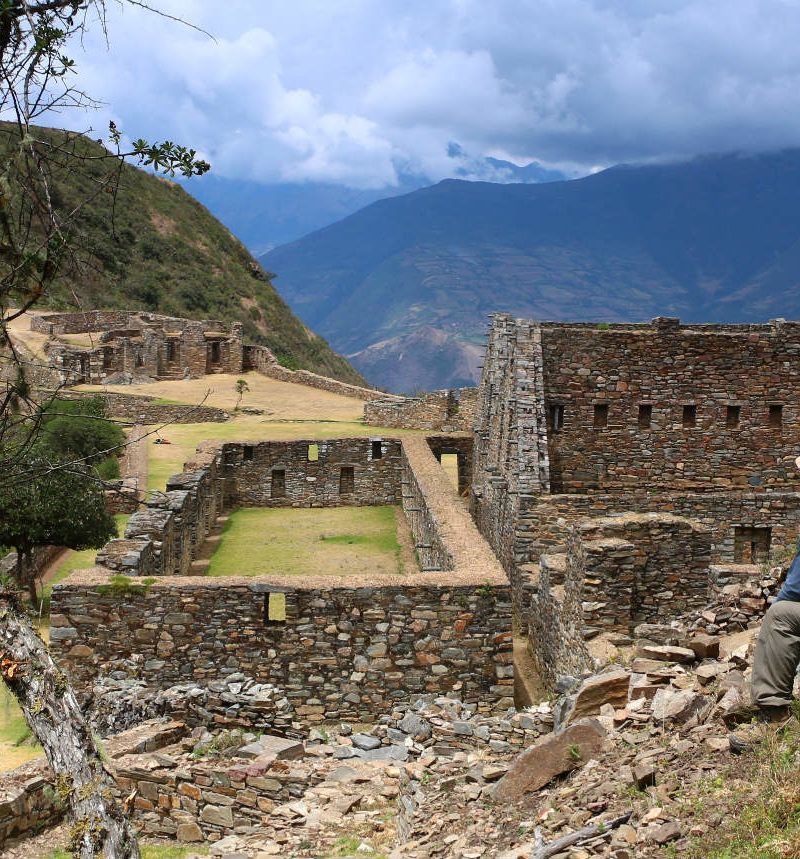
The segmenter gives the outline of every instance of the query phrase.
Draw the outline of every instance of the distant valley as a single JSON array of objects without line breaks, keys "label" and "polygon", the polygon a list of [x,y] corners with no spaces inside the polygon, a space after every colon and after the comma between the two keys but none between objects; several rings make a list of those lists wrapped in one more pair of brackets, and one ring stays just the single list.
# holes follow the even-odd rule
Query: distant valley
[{"label": "distant valley", "polygon": [[477,378],[481,344],[489,312],[500,311],[542,319],[621,321],[646,320],[656,315],[675,315],[687,321],[761,321],[778,316],[800,318],[800,149],[755,156],[706,156],[681,164],[616,167],[581,179],[543,184],[504,184],[450,180],[400,196],[375,202],[338,222],[263,255],[262,264],[277,275],[276,288],[307,324],[322,334],[372,383],[398,391],[471,383]]}]

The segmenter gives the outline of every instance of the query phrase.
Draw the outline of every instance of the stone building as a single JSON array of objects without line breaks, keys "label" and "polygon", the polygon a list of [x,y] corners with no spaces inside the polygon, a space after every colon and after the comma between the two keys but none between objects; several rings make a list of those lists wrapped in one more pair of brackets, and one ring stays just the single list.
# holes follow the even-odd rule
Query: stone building
[{"label": "stone building", "polygon": [[[791,549],[800,530],[800,473],[793,463],[800,452],[800,323],[775,320],[765,325],[681,325],[677,318],[657,318],[648,324],[541,323],[497,314],[492,320],[477,407],[471,505],[476,524],[493,547],[511,580],[518,625],[525,629],[532,612],[538,612],[537,594],[543,556],[549,584],[560,585],[559,563],[548,560],[562,552],[572,529],[577,528],[587,543],[593,593],[583,605],[617,604],[620,584],[624,579],[628,622],[673,616],[702,601],[710,584],[704,570],[711,564],[759,564],[778,549]],[[630,594],[660,593],[648,611]],[[669,540],[675,554],[671,563],[662,551],[657,564],[648,563]],[[682,572],[687,557],[693,560],[691,576]],[[584,613],[583,622],[589,627],[598,621]]]},{"label": "stone building", "polygon": [[213,320],[196,321],[144,312],[90,311],[72,313],[50,314],[32,317],[31,328],[52,337],[46,347],[49,362],[65,384],[103,383],[115,380],[195,378],[212,373],[240,373],[243,369],[242,325],[238,323],[228,324]]}]

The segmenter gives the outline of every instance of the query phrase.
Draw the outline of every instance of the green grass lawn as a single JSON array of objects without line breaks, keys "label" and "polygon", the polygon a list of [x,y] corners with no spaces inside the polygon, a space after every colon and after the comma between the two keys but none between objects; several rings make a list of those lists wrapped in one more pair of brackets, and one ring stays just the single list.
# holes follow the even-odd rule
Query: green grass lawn
[{"label": "green grass lawn", "polygon": [[217,549],[211,558],[208,573],[213,576],[244,575],[302,575],[397,574],[402,573],[394,507],[378,507],[353,507],[318,509],[278,509],[246,508],[233,512],[226,523]]}]

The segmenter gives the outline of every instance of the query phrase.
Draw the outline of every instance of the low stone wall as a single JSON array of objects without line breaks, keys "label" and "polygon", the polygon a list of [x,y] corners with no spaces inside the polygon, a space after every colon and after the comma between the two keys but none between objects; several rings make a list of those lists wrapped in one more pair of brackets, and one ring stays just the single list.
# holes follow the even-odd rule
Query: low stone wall
[{"label": "low stone wall", "polygon": [[399,441],[392,439],[347,438],[316,441],[312,439],[290,442],[264,442],[253,444],[224,444],[221,449],[225,477],[229,485],[229,503],[233,505],[268,507],[313,507],[391,505],[399,503],[401,458]]},{"label": "low stone wall", "polygon": [[710,533],[699,522],[667,514],[629,514],[590,520],[582,524],[578,530],[586,552],[586,572],[582,593],[584,625],[609,629],[628,630],[639,622],[666,622],[692,609],[702,608],[709,600]]},{"label": "low stone wall", "polygon": [[478,391],[477,387],[434,391],[415,397],[387,396],[371,400],[364,405],[364,422],[370,425],[397,428],[422,429],[447,432],[471,432],[473,428]]},{"label": "low stone wall", "polygon": [[218,422],[224,422],[230,420],[230,414],[222,409],[205,405],[175,404],[158,403],[156,397],[112,392],[72,392],[65,392],[65,396],[71,398],[100,396],[106,402],[106,412],[108,416],[138,424],[156,424]]},{"label": "low stone wall", "polygon": [[[0,850],[17,839],[30,836],[59,821],[65,813],[64,804],[60,802],[55,790],[53,775],[46,760],[43,756],[4,774],[0,787]],[[111,760],[130,754],[154,751],[178,740],[185,732],[185,726],[179,723],[165,720],[158,720],[137,727],[109,739],[103,744]]]},{"label": "low stone wall", "polygon": [[[510,595],[507,585],[479,579],[459,584],[440,580],[441,574],[390,579],[360,586],[329,577],[299,582],[293,578],[162,578],[145,588],[114,592],[104,575],[88,570],[56,586],[52,597],[51,650],[81,692],[89,689],[101,672],[134,677],[161,688],[192,679],[205,684],[235,672],[282,688],[301,720],[370,719],[382,714],[389,702],[418,694],[455,692],[485,712],[513,704],[513,676],[507,676],[511,660]],[[271,607],[276,597],[285,603],[285,620],[273,621]]]},{"label": "low stone wall", "polygon": [[[31,554],[30,565],[38,575],[55,558],[63,551],[63,547],[51,546],[42,546],[34,548]],[[7,575],[12,574],[17,564],[17,551],[13,551],[0,558],[0,575]]]},{"label": "low stone wall", "polygon": [[180,842],[216,841],[235,830],[269,822],[269,814],[277,805],[300,799],[310,789],[324,780],[322,768],[303,761],[279,761],[276,767],[245,761],[192,761],[189,757],[171,761],[164,756],[146,756],[136,755],[116,761],[117,800],[122,800],[135,792],[133,816],[145,836],[174,838]]},{"label": "low stone wall", "polygon": [[370,400],[376,396],[376,390],[349,384],[304,370],[290,370],[281,366],[271,351],[264,346],[256,345],[244,345],[244,370],[255,370],[264,375],[274,379],[315,388],[355,399]]}]

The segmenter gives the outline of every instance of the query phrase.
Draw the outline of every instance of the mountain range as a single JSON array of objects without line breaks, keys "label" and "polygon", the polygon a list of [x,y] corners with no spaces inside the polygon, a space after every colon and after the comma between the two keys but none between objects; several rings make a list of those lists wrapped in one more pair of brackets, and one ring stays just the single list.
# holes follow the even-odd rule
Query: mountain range
[{"label": "mountain range", "polygon": [[[218,218],[255,254],[263,254],[275,247],[292,241],[335,222],[378,200],[405,194],[432,184],[428,178],[415,172],[399,169],[396,184],[382,187],[361,189],[320,182],[286,183],[261,183],[249,180],[233,179],[212,174],[183,183],[186,190],[202,203]],[[457,144],[451,144],[449,155],[454,162],[453,171],[456,176],[476,180],[482,179],[497,182],[545,182],[562,180],[566,176],[562,172],[544,167],[536,162],[520,166],[504,160],[492,158],[468,158]]]},{"label": "mountain range", "polygon": [[306,324],[323,334],[370,382],[398,392],[475,382],[489,312],[504,311],[529,318],[582,321],[643,321],[657,315],[679,316],[686,321],[763,321],[773,317],[800,318],[800,149],[756,155],[712,155],[682,163],[616,167],[579,179],[538,184],[506,184],[453,180],[373,203],[338,222],[275,249],[261,258],[264,267],[277,274],[276,287]]},{"label": "mountain range", "polygon": [[[94,189],[102,187],[107,153],[98,143],[73,132],[35,127],[32,132],[47,155],[52,149],[75,150],[76,158],[50,158],[50,194],[58,213],[78,212],[71,225],[71,254],[67,257],[56,280],[40,303],[55,309],[145,309],[188,318],[213,318],[241,322],[247,339],[270,347],[284,366],[306,369],[356,384],[364,380],[341,355],[337,355],[323,339],[308,328],[287,307],[256,260],[238,239],[178,184],[129,165],[121,165],[116,194],[100,194]],[[16,144],[15,130],[0,122],[0,155]],[[13,197],[5,204],[13,214],[17,202]]]}]

